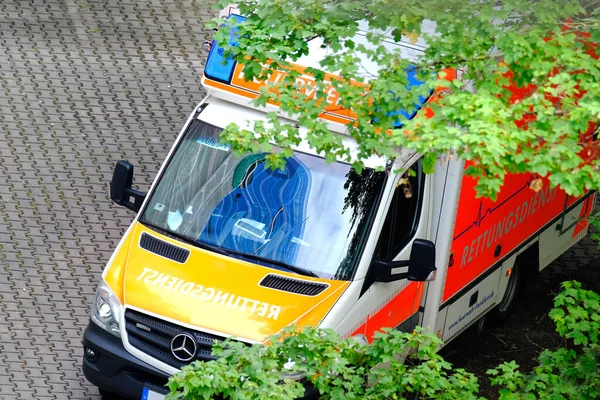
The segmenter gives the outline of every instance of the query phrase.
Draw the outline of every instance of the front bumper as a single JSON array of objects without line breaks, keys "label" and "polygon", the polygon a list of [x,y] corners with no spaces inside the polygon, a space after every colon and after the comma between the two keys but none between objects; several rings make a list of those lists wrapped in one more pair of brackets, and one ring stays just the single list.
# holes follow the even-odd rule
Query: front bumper
[{"label": "front bumper", "polygon": [[[83,372],[88,381],[105,391],[114,392],[124,397],[141,400],[144,386],[155,391],[166,394],[167,390],[164,386],[168,379],[169,375],[142,361],[130,354],[124,347],[120,339],[105,331],[91,321],[84,333],[83,344],[84,348],[83,365]],[[93,358],[84,350],[90,348],[94,353]]]},{"label": "front bumper", "polygon": [[[156,392],[165,394],[169,391],[165,388],[169,375],[131,355],[124,347],[121,340],[107,332],[90,321],[84,333],[83,342],[84,351],[83,362],[83,373],[88,381],[104,391],[116,393],[124,397],[134,399],[141,399],[144,386]],[[306,390],[303,399],[318,399],[317,391],[311,386],[305,385]],[[90,348],[94,353],[94,357],[90,357],[84,349]]]}]

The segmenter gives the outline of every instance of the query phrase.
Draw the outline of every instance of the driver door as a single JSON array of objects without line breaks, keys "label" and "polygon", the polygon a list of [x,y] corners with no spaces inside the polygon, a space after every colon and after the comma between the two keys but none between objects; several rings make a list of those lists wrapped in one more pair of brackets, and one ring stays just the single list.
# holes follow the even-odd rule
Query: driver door
[{"label": "driver door", "polygon": [[[409,260],[413,241],[417,238],[427,239],[428,228],[429,196],[430,191],[426,182],[430,178],[423,173],[421,158],[409,167],[406,173],[396,178],[395,189],[386,214],[375,251],[374,257],[382,261],[388,261]],[[375,282],[370,272],[371,282],[367,277],[369,304],[373,307],[368,317],[365,335],[370,341],[374,333],[384,328],[391,328],[412,331],[419,321],[418,311],[420,306],[424,283],[410,281],[404,279],[393,282]],[[409,267],[403,267],[401,272],[406,272]]]}]

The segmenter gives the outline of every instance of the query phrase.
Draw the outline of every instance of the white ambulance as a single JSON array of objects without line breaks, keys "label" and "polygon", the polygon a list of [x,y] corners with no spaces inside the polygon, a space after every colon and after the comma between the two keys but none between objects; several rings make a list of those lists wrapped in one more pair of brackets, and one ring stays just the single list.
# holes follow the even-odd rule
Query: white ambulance
[{"label": "white ambulance", "polygon": [[[520,286],[587,234],[587,219],[594,205],[593,192],[574,199],[558,189],[551,189],[547,177],[537,193],[529,187],[536,177],[529,174],[509,174],[496,201],[475,198],[474,180],[464,174],[466,163],[456,158],[438,162],[434,175],[424,175],[420,155],[403,148],[394,159],[370,158],[361,174],[343,162],[328,163],[303,142],[281,170],[265,168],[265,154],[249,154],[237,158],[219,139],[219,134],[230,122],[246,127],[249,121],[266,120],[266,110],[250,106],[263,82],[246,82],[242,75],[243,65],[224,60],[217,45],[212,46],[201,82],[209,95],[195,108],[181,131],[148,193],[132,189],[133,165],[121,160],[117,164],[111,184],[111,198],[138,213],[104,270],[83,341],[85,376],[109,399],[116,394],[133,399],[163,399],[167,377],[194,360],[210,360],[213,342],[230,336],[247,343],[261,343],[289,325],[331,327],[344,336],[357,336],[369,342],[375,332],[387,327],[408,331],[421,324],[447,342],[486,314],[502,319],[515,304]],[[332,110],[323,114],[332,132],[342,135],[351,118],[347,112]],[[394,43],[409,59],[424,50],[419,43]],[[315,40],[313,52],[294,67],[301,71],[319,58],[319,44]],[[303,84],[310,84],[313,78],[303,73]],[[343,137],[350,149],[356,146],[349,137]],[[332,105],[338,94],[330,92]]]}]

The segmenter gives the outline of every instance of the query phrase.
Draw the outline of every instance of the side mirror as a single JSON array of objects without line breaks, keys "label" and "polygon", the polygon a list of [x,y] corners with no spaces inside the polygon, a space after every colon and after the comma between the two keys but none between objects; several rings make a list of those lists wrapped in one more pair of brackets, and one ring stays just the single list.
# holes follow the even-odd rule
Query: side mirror
[{"label": "side mirror", "polygon": [[110,185],[110,197],[116,204],[124,206],[136,212],[140,209],[147,193],[132,189],[133,172],[134,168],[129,162],[121,160],[117,162]]},{"label": "side mirror", "polygon": [[[412,246],[410,261],[403,260],[387,262],[379,260],[374,260],[372,268],[375,268],[375,280],[379,282],[391,282],[403,279],[407,279],[411,281],[430,281],[435,279],[435,272],[437,269],[435,266],[435,244],[429,240],[415,239]],[[408,270],[400,270],[404,267],[408,267]]]},{"label": "side mirror", "polygon": [[435,279],[437,269],[435,265],[435,244],[429,240],[419,239],[415,239],[412,246],[411,255],[409,263],[408,274],[407,279],[413,281],[430,281]]}]

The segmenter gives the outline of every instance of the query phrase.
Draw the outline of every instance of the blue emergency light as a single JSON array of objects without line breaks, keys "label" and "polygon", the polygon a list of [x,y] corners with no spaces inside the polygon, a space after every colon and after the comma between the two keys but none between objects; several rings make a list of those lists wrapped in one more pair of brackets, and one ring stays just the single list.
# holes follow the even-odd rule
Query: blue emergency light
[{"label": "blue emergency light", "polygon": [[[220,48],[218,41],[215,40],[211,47],[205,67],[204,73],[208,78],[228,84],[230,83],[236,62],[230,57],[226,59],[223,54],[224,50],[221,46]],[[236,28],[230,30],[229,40],[229,44],[233,46],[237,45],[236,32]],[[246,18],[232,13],[227,19],[228,20],[232,19],[238,22],[246,21]]]},{"label": "blue emergency light", "polygon": [[[390,116],[401,114],[408,120],[412,119],[422,107],[423,104],[426,103],[431,95],[431,91],[428,97],[419,96],[418,99],[419,103],[415,103],[415,108],[409,112],[405,110],[400,110],[394,111],[389,113]],[[424,82],[420,81],[417,77],[417,69],[414,67],[410,67],[406,69],[408,79],[408,83],[407,88],[417,87],[421,86]],[[394,123],[394,128],[399,128],[403,126],[400,120],[399,120]]]}]

